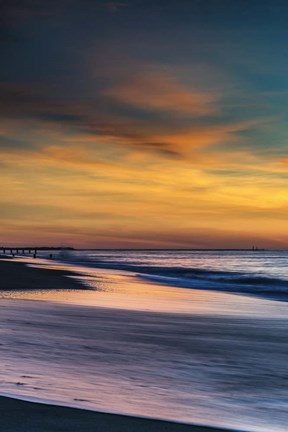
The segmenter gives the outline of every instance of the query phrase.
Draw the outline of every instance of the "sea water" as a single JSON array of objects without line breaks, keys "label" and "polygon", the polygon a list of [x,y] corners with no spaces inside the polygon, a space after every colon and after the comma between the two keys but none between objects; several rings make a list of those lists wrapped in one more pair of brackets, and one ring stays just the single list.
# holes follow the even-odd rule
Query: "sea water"
[{"label": "sea water", "polygon": [[[288,251],[277,251],[253,250],[249,251],[235,250],[218,251],[214,250],[207,251],[199,250],[112,250],[64,251],[54,253],[56,258],[62,261],[85,266],[128,270],[148,278],[171,285],[192,288],[213,289],[221,291],[248,293],[264,297],[270,297],[284,301],[288,300]],[[42,252],[41,256],[46,256],[48,252]]]}]

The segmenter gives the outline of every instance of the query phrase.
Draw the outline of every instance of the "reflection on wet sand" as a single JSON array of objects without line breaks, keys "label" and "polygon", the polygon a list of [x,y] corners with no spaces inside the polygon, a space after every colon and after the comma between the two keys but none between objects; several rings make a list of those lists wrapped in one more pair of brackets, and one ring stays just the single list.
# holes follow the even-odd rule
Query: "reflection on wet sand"
[{"label": "reflection on wet sand", "polygon": [[[96,410],[139,415],[260,432],[285,432],[288,419],[287,390],[283,384],[288,373],[287,359],[288,351],[288,304],[214,292],[174,288],[150,283],[126,272],[78,268],[74,277],[84,281],[89,290],[43,290],[7,292],[0,302],[1,312],[0,327],[1,339],[0,376],[2,393],[88,408]],[[67,272],[74,267],[64,266]],[[46,262],[39,262],[40,266],[46,266]],[[61,265],[53,264],[61,271]]]}]

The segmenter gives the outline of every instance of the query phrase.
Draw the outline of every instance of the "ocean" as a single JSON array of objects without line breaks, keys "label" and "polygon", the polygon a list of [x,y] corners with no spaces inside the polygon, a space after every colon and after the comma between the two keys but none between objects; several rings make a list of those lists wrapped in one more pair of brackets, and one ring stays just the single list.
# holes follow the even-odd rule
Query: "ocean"
[{"label": "ocean", "polygon": [[[283,301],[288,301],[288,251],[232,251],[172,250],[95,250],[93,251],[70,251],[54,252],[55,258],[65,262],[83,266],[126,270],[156,281],[180,287],[195,288],[252,294]],[[42,252],[42,256],[46,256],[48,252]]]},{"label": "ocean", "polygon": [[[280,251],[223,251],[144,250],[67,251],[39,252],[38,258],[24,257],[16,258],[27,265],[55,269],[67,269],[77,272],[74,277],[85,286],[85,290],[62,290],[59,286],[43,291],[39,280],[39,290],[4,292],[1,299],[0,392],[5,395],[108,412],[113,412],[256,432],[287,432],[288,416],[288,253]],[[54,259],[48,259],[51,252]]]}]

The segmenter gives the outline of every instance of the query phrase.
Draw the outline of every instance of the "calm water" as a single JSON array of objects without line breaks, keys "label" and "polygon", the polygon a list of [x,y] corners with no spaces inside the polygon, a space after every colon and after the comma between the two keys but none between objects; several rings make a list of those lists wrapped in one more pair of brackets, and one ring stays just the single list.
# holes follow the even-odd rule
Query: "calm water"
[{"label": "calm water", "polygon": [[[6,293],[0,301],[1,312],[0,379],[2,393],[99,410],[132,414],[260,432],[287,432],[288,415],[288,305],[286,301],[287,266],[287,252],[251,252],[124,251],[76,251],[53,256],[55,260],[24,260],[30,265],[77,270],[79,279],[90,289],[86,291],[46,291]],[[197,286],[202,289],[186,289]],[[238,295],[244,291],[250,295]]]}]

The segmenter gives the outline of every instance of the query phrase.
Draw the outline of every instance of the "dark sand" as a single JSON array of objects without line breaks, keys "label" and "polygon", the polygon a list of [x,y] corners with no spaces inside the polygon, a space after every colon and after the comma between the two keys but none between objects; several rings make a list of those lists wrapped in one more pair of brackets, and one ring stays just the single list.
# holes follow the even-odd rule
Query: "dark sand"
[{"label": "dark sand", "polygon": [[79,282],[66,276],[75,276],[76,273],[57,269],[53,270],[50,269],[29,267],[22,262],[17,261],[16,259],[7,260],[0,256],[0,290],[17,290],[54,289],[84,289],[84,286]]},{"label": "dark sand", "polygon": [[0,430],[4,432],[91,432],[193,432],[227,432],[227,429],[223,429],[179,424],[170,422],[119,415],[94,412],[86,410],[33,403],[4,397],[0,397]]}]

